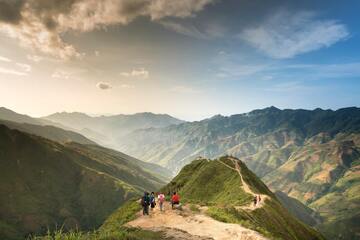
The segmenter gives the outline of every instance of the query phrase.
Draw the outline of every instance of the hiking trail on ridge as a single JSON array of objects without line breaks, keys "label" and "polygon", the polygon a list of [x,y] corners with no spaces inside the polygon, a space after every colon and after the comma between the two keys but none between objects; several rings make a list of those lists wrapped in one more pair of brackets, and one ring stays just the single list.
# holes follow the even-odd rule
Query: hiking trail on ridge
[{"label": "hiking trail on ridge", "polygon": [[209,239],[218,240],[265,240],[267,239],[255,231],[245,228],[238,224],[224,223],[205,215],[203,211],[197,212],[196,213],[192,211],[185,205],[182,210],[172,210],[171,206],[168,202],[164,202],[164,210],[162,213],[157,207],[151,211],[149,216],[142,216],[140,211],[136,219],[127,223],[127,226],[132,227],[137,227],[148,230],[164,232],[166,237],[170,239],[183,240],[211,240]]},{"label": "hiking trail on ridge", "polygon": [[247,193],[252,195],[253,197],[260,196],[261,200],[261,201],[256,204],[251,203],[247,206],[237,206],[234,208],[238,209],[251,210],[251,211],[264,206],[263,205],[263,204],[268,197],[267,195],[263,194],[255,194],[251,189],[248,184],[245,182],[241,173],[241,169],[238,161],[240,161],[238,159],[231,157],[228,158],[234,163],[235,168],[221,161],[215,160],[231,169],[235,171],[239,174],[241,180],[242,186],[241,186],[243,190]]}]

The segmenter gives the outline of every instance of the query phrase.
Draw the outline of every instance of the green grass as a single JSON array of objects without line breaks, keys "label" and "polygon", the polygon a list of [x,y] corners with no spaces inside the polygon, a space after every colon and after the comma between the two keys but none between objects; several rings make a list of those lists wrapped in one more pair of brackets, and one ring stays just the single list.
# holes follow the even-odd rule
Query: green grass
[{"label": "green grass", "polygon": [[190,206],[189,207],[192,212],[199,213],[200,211],[199,207],[198,206],[194,204],[190,204]]},{"label": "green grass", "polygon": [[[241,187],[241,183],[239,175],[235,171],[228,168],[218,161],[196,160],[192,164],[185,166],[181,172],[166,186],[161,190],[166,193],[175,191],[179,192],[182,199],[182,201],[203,205],[213,205],[225,203],[239,206],[249,204],[252,200],[252,196],[244,192]],[[225,161],[224,159],[220,161]]]},{"label": "green grass", "polygon": [[267,199],[264,206],[253,211],[247,211],[230,207],[221,208],[217,207],[211,207],[207,212],[208,215],[220,221],[231,223],[237,223],[247,228],[254,230],[271,239],[292,239],[296,240],[321,239],[325,239],[313,229],[293,218],[277,201]]},{"label": "green grass", "polygon": [[136,214],[141,208],[139,204],[136,200],[130,200],[113,213],[104,223],[98,230],[91,232],[85,232],[72,230],[68,231],[64,231],[63,229],[57,230],[53,232],[49,232],[44,236],[35,236],[30,238],[29,240],[142,240],[146,239],[150,240],[163,239],[163,232],[155,232],[133,228],[124,227],[124,224],[132,220],[136,217]]},{"label": "green grass", "polygon": [[90,147],[77,144],[61,144],[39,137],[27,134],[16,130],[12,130],[0,124],[0,207],[1,218],[0,229],[0,239],[22,239],[29,234],[46,234],[47,229],[56,230],[56,226],[64,226],[63,230],[75,229],[92,230],[101,226],[108,216],[124,203],[135,196],[140,196],[144,189],[149,190],[154,190],[160,187],[160,184],[155,184],[156,178],[136,164],[111,153],[106,149],[98,147]]},{"label": "green grass", "polygon": [[253,211],[239,210],[235,207],[249,204],[253,201],[253,196],[243,191],[239,174],[234,170],[224,165],[225,164],[231,167],[235,166],[229,158],[225,156],[213,161],[209,161],[205,159],[192,161],[194,162],[185,166],[180,172],[168,185],[163,188],[164,193],[176,191],[179,192],[183,202],[189,203],[191,211],[196,211],[196,205],[205,205],[210,206],[206,214],[218,220],[229,223],[238,223],[245,227],[259,232],[265,236],[274,239],[300,240],[317,239],[323,239],[323,237],[313,229],[294,218],[278,201],[275,196],[258,177],[247,168],[245,164],[239,162],[242,176],[253,192],[259,194],[265,194],[269,196],[271,200],[266,200],[264,206]]}]

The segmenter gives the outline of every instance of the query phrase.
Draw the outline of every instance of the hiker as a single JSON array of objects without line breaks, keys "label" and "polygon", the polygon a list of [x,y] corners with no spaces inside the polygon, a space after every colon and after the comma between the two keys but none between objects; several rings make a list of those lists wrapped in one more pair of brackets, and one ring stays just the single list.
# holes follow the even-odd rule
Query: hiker
[{"label": "hiker", "polygon": [[180,199],[179,195],[175,192],[174,192],[172,197],[171,199],[172,209],[174,209],[174,205],[179,205],[180,203]]},{"label": "hiker", "polygon": [[149,209],[150,201],[149,194],[148,192],[144,192],[144,195],[141,199],[141,205],[143,208],[143,215],[149,215]]},{"label": "hiker", "polygon": [[151,192],[150,198],[150,202],[151,210],[155,210],[154,209],[156,205],[155,195],[154,192]]},{"label": "hiker", "polygon": [[165,201],[165,195],[162,193],[161,192],[158,196],[158,200],[160,209],[160,211],[163,211],[163,204]]},{"label": "hiker", "polygon": [[257,196],[255,195],[253,200],[254,202],[254,206],[258,205],[257,204]]}]

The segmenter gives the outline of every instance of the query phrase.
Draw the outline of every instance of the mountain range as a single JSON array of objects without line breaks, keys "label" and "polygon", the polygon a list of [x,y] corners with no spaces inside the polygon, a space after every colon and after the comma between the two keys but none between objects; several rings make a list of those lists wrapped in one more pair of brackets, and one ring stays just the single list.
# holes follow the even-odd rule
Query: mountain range
[{"label": "mountain range", "polygon": [[[306,223],[317,228],[330,239],[356,239],[360,233],[360,171],[360,108],[353,107],[336,110],[293,110],[289,109],[281,110],[274,107],[270,107],[246,113],[229,116],[217,115],[211,118],[193,122],[185,122],[168,116],[148,113],[95,117],[79,113],[58,113],[42,118],[33,118],[2,108],[0,114],[1,123],[12,129],[15,129],[52,140],[67,148],[90,157],[96,156],[99,162],[123,158],[149,173],[153,177],[166,182],[186,165],[199,157],[214,159],[224,155],[234,156],[240,159],[275,193],[277,200],[293,214]],[[112,147],[118,151],[101,147],[99,144]],[[133,187],[138,184],[128,183]]]},{"label": "mountain range", "polygon": [[78,133],[47,125],[42,121],[7,110],[1,109],[0,116],[7,120],[0,120],[0,239],[23,239],[30,234],[42,234],[50,230],[61,227],[65,230],[77,228],[90,230],[98,227],[117,208],[131,198],[139,195],[144,191],[154,190],[165,184],[170,178],[169,170],[154,164],[144,162],[117,151],[102,147]]},{"label": "mountain range", "polygon": [[182,123],[183,121],[170,116],[166,114],[156,114],[148,112],[126,115],[122,114],[109,116],[100,116],[94,117],[83,113],[75,112],[70,113],[64,112],[57,113],[41,118],[42,121],[49,121],[60,124],[68,128],[72,129],[93,140],[103,145],[115,148],[120,144],[119,139],[124,136],[135,130],[141,129],[166,127],[170,125]]},{"label": "mountain range", "polygon": [[360,179],[359,175],[360,127],[360,109],[355,107],[340,109],[335,111],[318,109],[312,110],[281,110],[273,107],[260,110],[255,110],[249,113],[233,115],[228,117],[219,115],[198,122],[188,122],[157,129],[142,129],[134,131],[124,137],[118,149],[146,161],[159,164],[170,169],[175,173],[198,156],[209,158],[215,158],[224,155],[230,155],[240,158],[253,171],[274,191],[280,191],[306,205],[317,212],[321,217],[321,223],[313,218],[312,222],[332,239],[355,239],[360,232],[359,220],[360,214]]}]

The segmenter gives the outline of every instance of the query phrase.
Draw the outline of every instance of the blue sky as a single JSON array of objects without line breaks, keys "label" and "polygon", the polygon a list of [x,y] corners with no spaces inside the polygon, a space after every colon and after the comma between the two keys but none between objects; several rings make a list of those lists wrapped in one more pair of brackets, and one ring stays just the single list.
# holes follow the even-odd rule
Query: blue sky
[{"label": "blue sky", "polygon": [[202,0],[167,1],[159,0],[146,1],[110,0],[100,1],[90,0],[86,1],[80,0],[60,2],[49,0],[47,4],[31,0],[12,1],[0,1],[3,11],[0,11],[0,79],[2,86],[0,90],[0,103],[4,106],[29,115],[40,116],[59,111],[78,111],[97,114],[133,113],[147,111],[170,114],[188,120],[196,120],[217,114],[230,115],[273,105],[282,108],[337,108],[360,105],[360,70],[359,1],[288,1]]}]

